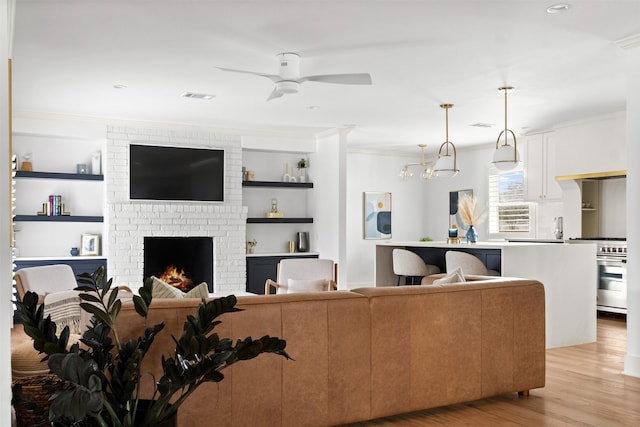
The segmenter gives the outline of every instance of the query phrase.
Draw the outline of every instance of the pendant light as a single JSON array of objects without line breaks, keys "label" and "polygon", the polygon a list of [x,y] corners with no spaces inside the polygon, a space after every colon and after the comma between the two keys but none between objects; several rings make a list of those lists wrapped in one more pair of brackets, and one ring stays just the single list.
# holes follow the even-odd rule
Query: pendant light
[{"label": "pendant light", "polygon": [[453,104],[441,104],[440,107],[445,109],[446,121],[446,139],[439,148],[438,154],[438,158],[435,164],[434,173],[438,177],[449,178],[454,176],[460,171],[457,167],[457,156],[456,149],[453,143],[449,141],[448,132],[448,110],[453,107]]},{"label": "pendant light", "polygon": [[[504,91],[504,124],[505,122],[504,130],[501,131],[496,141],[496,150],[494,153],[492,162],[495,167],[501,170],[510,170],[516,167],[520,161],[519,154],[517,150],[517,143],[515,133],[507,128],[507,95],[508,91],[514,89],[511,87],[506,87],[501,87],[497,90]],[[508,143],[508,133],[511,134],[513,141],[513,146]],[[500,139],[504,134],[504,143],[500,146]]]}]

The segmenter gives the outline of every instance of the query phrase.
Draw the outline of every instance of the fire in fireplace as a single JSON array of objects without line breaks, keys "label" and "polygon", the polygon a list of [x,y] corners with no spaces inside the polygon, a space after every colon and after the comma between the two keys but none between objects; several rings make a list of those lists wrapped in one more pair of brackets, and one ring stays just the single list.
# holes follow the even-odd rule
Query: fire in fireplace
[{"label": "fire in fireplace", "polygon": [[213,292],[213,238],[209,237],[144,237],[144,265],[143,270],[144,278],[154,276],[186,292],[202,282],[206,282],[209,292]]},{"label": "fire in fireplace", "polygon": [[180,269],[174,266],[169,266],[158,278],[166,283],[179,289],[183,291],[189,291],[193,286],[193,280],[184,273],[184,269]]}]

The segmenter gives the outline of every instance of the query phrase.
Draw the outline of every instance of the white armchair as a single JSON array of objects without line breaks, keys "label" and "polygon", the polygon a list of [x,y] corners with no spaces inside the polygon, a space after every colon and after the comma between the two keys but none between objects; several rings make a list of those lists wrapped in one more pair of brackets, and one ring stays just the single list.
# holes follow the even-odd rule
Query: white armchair
[{"label": "white armchair", "polygon": [[23,268],[15,272],[16,289],[21,300],[28,291],[36,292],[39,297],[39,302],[45,304],[45,316],[50,315],[60,331],[68,325],[72,334],[81,334],[81,316],[80,299],[78,293],[73,290],[77,285],[75,275],[71,267],[65,264]]},{"label": "white armchair", "polygon": [[[82,334],[90,321],[91,315],[82,310],[80,306],[81,301],[79,296],[80,292],[73,290],[78,286],[75,273],[68,264],[56,264],[52,265],[22,268],[16,271],[14,277],[19,298],[23,299],[27,291],[37,292],[39,299],[39,303],[45,303],[44,316],[50,315],[52,320],[56,323],[59,333],[65,326],[69,326],[71,334]],[[123,294],[122,298],[131,297],[130,290],[122,286],[121,290],[128,291],[130,294]]]},{"label": "white armchair", "polygon": [[277,280],[267,279],[265,283],[265,295],[270,294],[271,288],[275,288],[277,294],[324,291],[337,290],[337,266],[333,261],[328,259],[306,258],[292,258],[290,259],[284,259],[279,262],[277,269]]}]

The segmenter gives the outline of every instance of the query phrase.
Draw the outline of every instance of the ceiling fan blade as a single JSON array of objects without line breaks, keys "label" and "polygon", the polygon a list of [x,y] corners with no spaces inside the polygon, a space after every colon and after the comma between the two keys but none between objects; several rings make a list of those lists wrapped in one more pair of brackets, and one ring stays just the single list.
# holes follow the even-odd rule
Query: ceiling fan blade
[{"label": "ceiling fan blade", "polygon": [[215,67],[223,71],[241,73],[255,75],[265,77],[271,80],[275,83],[282,80],[282,77],[278,76],[279,75],[268,74],[256,72],[241,70],[227,68],[219,67]]},{"label": "ceiling fan blade", "polygon": [[313,81],[326,83],[339,84],[364,85],[372,85],[372,80],[370,74],[366,73],[356,73],[352,74],[338,74],[318,75],[301,77],[301,78],[297,80],[300,83],[307,81]]},{"label": "ceiling fan blade", "polygon": [[283,96],[283,93],[277,90],[277,88],[274,88],[274,89],[271,93],[267,99],[267,101],[269,101],[273,99],[278,98]]}]

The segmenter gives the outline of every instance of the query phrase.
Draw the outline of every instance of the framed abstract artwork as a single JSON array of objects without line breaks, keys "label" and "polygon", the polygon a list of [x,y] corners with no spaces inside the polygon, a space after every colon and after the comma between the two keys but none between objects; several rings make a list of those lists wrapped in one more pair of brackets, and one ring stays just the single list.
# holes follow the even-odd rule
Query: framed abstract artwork
[{"label": "framed abstract artwork", "polygon": [[460,198],[464,195],[473,196],[473,189],[464,189],[466,190],[450,191],[449,222],[449,229],[453,228],[454,224],[458,228],[459,232],[458,236],[463,236],[465,231],[468,227],[462,220],[459,215],[458,210],[458,202]]},{"label": "framed abstract artwork", "polygon": [[363,239],[390,239],[392,235],[391,224],[391,192],[363,192]]}]

